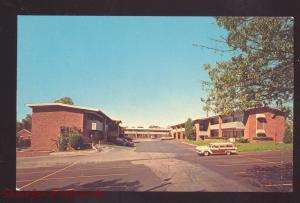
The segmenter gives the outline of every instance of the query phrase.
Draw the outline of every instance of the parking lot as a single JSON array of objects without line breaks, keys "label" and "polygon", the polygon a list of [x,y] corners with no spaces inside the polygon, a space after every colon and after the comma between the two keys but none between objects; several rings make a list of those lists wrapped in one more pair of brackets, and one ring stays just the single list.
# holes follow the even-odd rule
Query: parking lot
[{"label": "parking lot", "polygon": [[34,158],[25,158],[17,159],[17,188],[24,190],[87,190],[91,191],[95,190],[108,191],[238,191],[242,192],[247,191],[292,191],[292,151],[276,151],[245,153],[240,153],[236,155],[218,155],[205,157],[197,155],[194,146],[187,145],[174,140],[170,141],[155,141],[141,141],[135,148],[116,147],[106,152],[81,154],[80,155],[64,156],[57,155]]}]

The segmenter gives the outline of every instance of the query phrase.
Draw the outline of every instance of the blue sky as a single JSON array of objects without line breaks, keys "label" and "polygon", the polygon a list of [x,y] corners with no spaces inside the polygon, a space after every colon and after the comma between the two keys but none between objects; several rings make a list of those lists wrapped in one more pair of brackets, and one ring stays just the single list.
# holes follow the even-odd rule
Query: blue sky
[{"label": "blue sky", "polygon": [[189,117],[193,118],[205,117],[199,97],[207,95],[201,88],[200,81],[209,79],[202,65],[207,63],[214,64],[218,61],[230,59],[228,55],[221,55],[210,50],[192,46],[195,42],[213,47],[218,44],[210,39],[216,39],[220,36],[226,36],[226,31],[218,27],[213,17],[123,17],[101,16],[86,17],[82,16],[18,16],[17,91],[17,120],[23,119],[32,110],[24,105],[28,103],[35,103],[52,102],[57,99],[66,96],[70,96],[77,105],[101,109],[110,117],[121,120],[125,125],[147,127],[152,124],[159,125],[163,127],[185,121]]}]

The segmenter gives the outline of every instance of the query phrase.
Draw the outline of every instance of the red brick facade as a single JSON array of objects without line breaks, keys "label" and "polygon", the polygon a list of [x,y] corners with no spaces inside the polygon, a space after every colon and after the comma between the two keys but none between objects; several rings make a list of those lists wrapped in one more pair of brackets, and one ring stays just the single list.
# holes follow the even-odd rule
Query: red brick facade
[{"label": "red brick facade", "polygon": [[[284,113],[277,111],[271,110],[266,108],[262,108],[260,109],[255,109],[248,112],[247,112],[245,129],[244,133],[244,137],[249,139],[252,140],[255,136],[256,138],[256,128],[262,129],[264,130],[267,137],[272,137],[274,140],[274,142],[279,143],[283,141],[284,134],[285,130],[285,117]],[[256,114],[263,114],[266,116],[264,125],[258,123],[260,122],[258,120],[256,117]]]},{"label": "red brick facade", "polygon": [[17,135],[24,139],[29,139],[31,136],[31,132],[25,129],[23,129],[19,131],[18,130]]},{"label": "red brick facade", "polygon": [[[213,133],[216,134],[215,137],[226,137],[230,131],[237,136],[237,133],[243,134],[244,138],[248,138],[251,142],[259,134],[263,134],[264,136],[273,138],[273,142],[279,143],[283,142],[283,140],[285,129],[285,113],[277,109],[266,107],[261,107],[259,108],[249,109],[245,111],[242,115],[238,120],[234,120],[226,121],[226,116],[214,116],[206,118],[193,120],[193,126],[197,123],[200,124],[208,123],[208,126],[202,128],[202,130],[198,130],[198,136],[195,140],[199,140],[200,132],[205,132],[206,136],[211,137]],[[183,139],[182,134],[183,134],[184,122],[176,125],[172,126],[172,132],[173,136],[177,139]],[[217,124],[212,123],[213,119],[217,120],[215,119],[218,118]],[[222,124],[227,125],[227,127],[223,126],[222,128]],[[235,127],[228,127],[229,124]]]},{"label": "red brick facade", "polygon": [[31,142],[32,149],[39,150],[47,150],[51,149],[55,150],[56,148],[55,142],[52,140],[56,140],[60,132],[60,127],[63,126],[75,127],[83,129],[83,122],[84,114],[80,111],[75,109],[64,107],[42,107],[44,108],[34,107],[32,115],[32,144]]}]

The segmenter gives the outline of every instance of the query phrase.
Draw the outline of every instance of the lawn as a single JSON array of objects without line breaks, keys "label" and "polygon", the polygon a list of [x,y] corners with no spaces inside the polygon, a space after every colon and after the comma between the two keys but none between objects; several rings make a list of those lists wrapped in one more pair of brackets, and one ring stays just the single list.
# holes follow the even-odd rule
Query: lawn
[{"label": "lawn", "polygon": [[[253,143],[237,143],[235,144],[238,149],[238,152],[243,152],[260,151],[279,150],[292,150],[293,148],[293,144],[287,144],[281,143],[277,144],[271,143],[263,143],[259,144]],[[187,143],[196,145],[201,146],[208,145],[209,143],[220,142],[226,142],[226,140],[207,139],[203,141],[186,140],[185,142]]]}]

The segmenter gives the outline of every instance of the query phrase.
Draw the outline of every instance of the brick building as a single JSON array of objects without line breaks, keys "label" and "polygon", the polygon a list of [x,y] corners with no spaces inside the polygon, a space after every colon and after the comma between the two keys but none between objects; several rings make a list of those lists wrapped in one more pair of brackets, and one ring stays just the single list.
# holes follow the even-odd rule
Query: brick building
[{"label": "brick building", "polygon": [[18,130],[17,134],[20,138],[25,139],[30,139],[31,137],[31,132],[29,130],[23,129],[19,131]]},{"label": "brick building", "polygon": [[[218,138],[242,137],[247,138],[251,140],[256,137],[269,137],[273,138],[274,142],[279,143],[283,141],[283,139],[285,128],[285,124],[286,114],[278,109],[267,107],[260,107],[246,110],[241,113],[236,113],[232,115],[228,116],[222,115],[218,115],[205,118],[196,119],[192,121],[193,125],[194,133],[196,140],[198,140],[202,137],[220,137]],[[184,133],[184,129],[185,123],[182,123],[171,126],[172,130],[171,132],[172,136],[176,139],[187,139]]]},{"label": "brick building", "polygon": [[125,128],[124,131],[124,133],[130,137],[136,139],[143,138],[147,138],[156,137],[154,138],[169,137],[170,135],[170,133],[171,129],[167,129],[157,128],[159,129],[153,128]]},{"label": "brick building", "polygon": [[99,135],[101,140],[105,142],[108,138],[113,137],[118,137],[120,133],[120,128],[119,124],[122,121],[113,120],[98,109],[84,107],[72,105],[57,103],[45,103],[41,104],[27,104],[28,107],[32,108],[32,135],[31,137],[32,141],[31,145],[33,150],[55,150],[56,148],[55,141],[59,135],[62,129],[66,127],[75,127],[81,131],[85,141],[86,140],[89,141],[92,135]]}]

